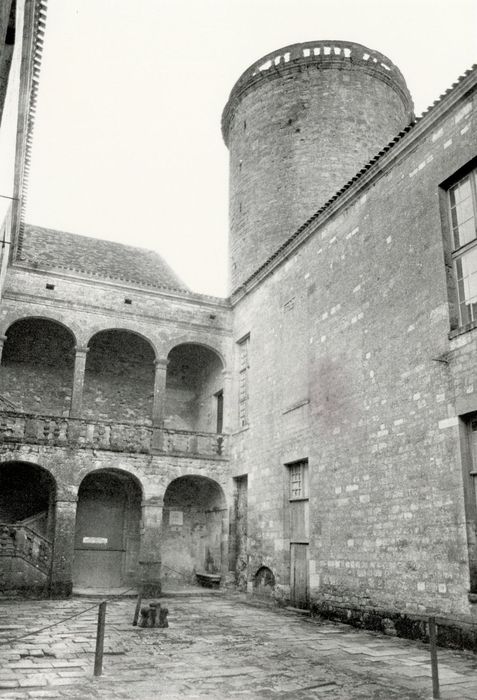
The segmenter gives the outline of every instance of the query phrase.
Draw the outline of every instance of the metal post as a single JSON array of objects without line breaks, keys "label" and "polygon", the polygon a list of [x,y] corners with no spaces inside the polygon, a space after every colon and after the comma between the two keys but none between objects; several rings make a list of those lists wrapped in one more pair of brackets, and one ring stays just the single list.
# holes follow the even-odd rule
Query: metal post
[{"label": "metal post", "polygon": [[429,639],[430,643],[431,665],[432,674],[433,694],[433,698],[437,699],[440,698],[438,668],[437,648],[436,639],[436,628],[435,617],[429,617]]},{"label": "metal post", "polygon": [[132,624],[133,626],[137,626],[138,620],[139,615],[142,602],[142,597],[141,592],[138,596]]},{"label": "metal post", "polygon": [[94,670],[94,676],[100,676],[102,673],[103,652],[106,610],[107,601],[102,601],[99,606],[98,615],[97,631],[95,655]]}]

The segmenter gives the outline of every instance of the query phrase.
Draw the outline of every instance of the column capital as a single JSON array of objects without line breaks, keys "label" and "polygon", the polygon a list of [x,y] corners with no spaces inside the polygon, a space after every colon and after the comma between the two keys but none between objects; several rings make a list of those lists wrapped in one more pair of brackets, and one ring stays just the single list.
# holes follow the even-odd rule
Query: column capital
[{"label": "column capital", "polygon": [[222,372],[224,379],[230,379],[232,376],[232,371],[228,369],[223,369]]},{"label": "column capital", "polygon": [[7,340],[7,336],[5,335],[0,335],[0,344],[3,345],[3,343]]},{"label": "column capital", "polygon": [[83,354],[81,353],[87,354],[89,351],[89,347],[85,346],[76,346],[75,349],[76,354]]},{"label": "column capital", "polygon": [[166,370],[168,365],[169,361],[168,359],[155,359],[154,362],[156,369],[161,369]]}]

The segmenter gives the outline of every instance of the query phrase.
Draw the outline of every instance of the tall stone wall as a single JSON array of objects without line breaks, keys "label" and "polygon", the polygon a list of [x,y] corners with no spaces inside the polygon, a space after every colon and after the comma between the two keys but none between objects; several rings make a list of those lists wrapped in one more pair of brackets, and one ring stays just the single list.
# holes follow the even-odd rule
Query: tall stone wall
[{"label": "tall stone wall", "polygon": [[383,158],[379,174],[369,176],[368,185],[316,225],[316,232],[245,296],[237,296],[234,311],[234,340],[250,332],[250,426],[233,436],[234,475],[248,474],[248,502],[249,582],[262,564],[271,568],[284,595],[288,595],[290,579],[290,515],[288,463],[308,459],[309,485],[308,570],[312,601],[338,608],[370,609],[418,614],[434,611],[450,616],[476,616],[475,606],[468,602],[469,570],[456,398],[476,388],[473,329],[452,342],[457,361],[451,372],[445,360],[451,327],[442,222],[447,215],[442,184],[476,153],[475,104],[467,97],[436,122],[430,118],[417,137],[410,133],[396,157]]}]

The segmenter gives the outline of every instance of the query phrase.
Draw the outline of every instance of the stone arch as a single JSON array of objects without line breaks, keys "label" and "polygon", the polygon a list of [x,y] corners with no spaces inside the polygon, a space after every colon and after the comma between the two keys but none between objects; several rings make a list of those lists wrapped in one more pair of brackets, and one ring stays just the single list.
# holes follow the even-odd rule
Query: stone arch
[{"label": "stone arch", "polygon": [[261,565],[256,572],[253,579],[253,590],[254,594],[263,597],[272,597],[276,582],[273,572],[269,567]]},{"label": "stone arch", "polygon": [[156,351],[153,344],[149,339],[133,330],[118,328],[107,328],[98,331],[91,336],[88,342],[83,393],[82,415],[95,419],[147,424],[151,424],[154,391]]},{"label": "stone arch", "polygon": [[165,587],[195,583],[197,574],[203,573],[222,578],[227,570],[227,507],[225,494],[220,484],[211,478],[198,475],[186,475],[177,478],[170,482],[164,495],[162,542],[162,576]]},{"label": "stone arch", "polygon": [[51,472],[38,464],[22,461],[8,460],[0,463],[0,552],[2,564],[0,568],[0,589],[5,593],[9,592],[43,596],[47,594],[50,582],[52,555],[52,545],[55,523],[55,504],[57,489],[56,481]]},{"label": "stone arch", "polygon": [[169,429],[221,433],[223,428],[224,363],[221,354],[206,344],[191,342],[185,342],[174,345],[170,350],[167,357],[166,394],[164,427]]},{"label": "stone arch", "polygon": [[132,327],[131,328],[122,324],[119,326],[114,326],[106,325],[103,327],[96,327],[90,331],[85,341],[85,346],[88,347],[91,341],[96,336],[101,333],[112,331],[123,332],[137,336],[146,342],[151,348],[154,354],[154,359],[158,359],[158,352],[156,342],[152,340],[152,338],[138,330]]},{"label": "stone arch", "polygon": [[102,468],[89,471],[82,480],[79,487],[76,515],[73,572],[73,584],[78,588],[102,588],[111,589],[136,585],[139,577],[138,571],[139,563],[141,508],[143,489],[140,481],[133,473],[117,468]]},{"label": "stone arch", "polygon": [[223,351],[220,347],[213,343],[204,341],[193,334],[186,335],[183,335],[173,338],[167,343],[163,344],[162,351],[167,358],[173,349],[182,345],[192,345],[205,348],[216,354],[220,358],[224,372],[227,368],[226,358]]},{"label": "stone arch", "polygon": [[13,410],[18,410],[29,413],[63,416],[68,416],[71,401],[75,355],[76,336],[70,328],[60,321],[41,316],[23,316],[9,325],[3,348],[0,370],[0,379],[3,402]]},{"label": "stone arch", "polygon": [[7,335],[10,328],[16,323],[24,320],[35,319],[47,321],[58,324],[71,334],[74,340],[75,346],[78,342],[79,334],[77,327],[76,329],[73,324],[68,323],[63,319],[62,315],[48,314],[41,314],[27,313],[20,311],[9,313],[0,325],[0,335]]}]

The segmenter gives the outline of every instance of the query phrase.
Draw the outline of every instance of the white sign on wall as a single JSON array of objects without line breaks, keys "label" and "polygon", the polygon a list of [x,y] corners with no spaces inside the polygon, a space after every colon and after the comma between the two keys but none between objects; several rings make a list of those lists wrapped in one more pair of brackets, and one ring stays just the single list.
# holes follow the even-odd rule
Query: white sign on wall
[{"label": "white sign on wall", "polygon": [[82,543],[87,544],[107,544],[108,542],[108,538],[100,537],[83,537]]},{"label": "white sign on wall", "polygon": [[183,512],[181,511],[172,511],[172,509],[169,513],[169,524],[172,526],[182,526],[183,524]]}]

